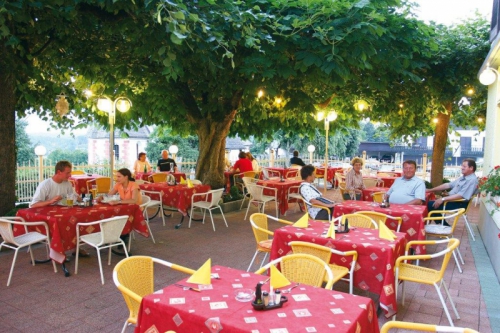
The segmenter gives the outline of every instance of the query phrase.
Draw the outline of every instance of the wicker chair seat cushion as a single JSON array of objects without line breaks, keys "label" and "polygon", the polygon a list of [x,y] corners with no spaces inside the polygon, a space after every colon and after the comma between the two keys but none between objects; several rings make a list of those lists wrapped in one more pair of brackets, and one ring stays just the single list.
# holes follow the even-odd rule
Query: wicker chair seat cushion
[{"label": "wicker chair seat cushion", "polygon": [[427,225],[425,226],[425,230],[426,234],[446,235],[447,235],[451,234],[452,230],[453,229],[449,226],[445,226],[440,224],[433,224],[431,225]]},{"label": "wicker chair seat cushion", "polygon": [[[349,269],[345,267],[336,265],[334,264],[330,264],[327,266],[329,266],[333,273],[334,279],[334,283],[338,282],[340,280],[345,276],[349,274]],[[328,279],[328,277],[326,273],[325,275],[325,281],[329,280]]]}]

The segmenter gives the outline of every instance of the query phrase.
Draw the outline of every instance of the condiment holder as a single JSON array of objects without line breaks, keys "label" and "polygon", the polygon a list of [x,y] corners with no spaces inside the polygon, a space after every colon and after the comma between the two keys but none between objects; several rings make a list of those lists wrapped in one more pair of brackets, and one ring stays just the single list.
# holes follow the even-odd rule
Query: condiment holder
[{"label": "condiment holder", "polygon": [[266,310],[270,310],[278,308],[280,308],[284,305],[282,304],[288,301],[288,300],[286,296],[281,296],[280,302],[279,303],[269,304],[267,306],[263,303],[257,303],[256,304],[255,299],[252,303],[253,308],[256,310],[261,310],[265,311]]}]

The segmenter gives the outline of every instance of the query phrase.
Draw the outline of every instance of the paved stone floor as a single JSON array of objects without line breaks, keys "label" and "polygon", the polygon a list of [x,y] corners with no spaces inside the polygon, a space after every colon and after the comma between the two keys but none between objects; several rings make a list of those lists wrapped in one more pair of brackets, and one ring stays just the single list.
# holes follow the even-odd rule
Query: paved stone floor
[{"label": "paved stone floor", "polygon": [[[29,255],[24,252],[19,253],[11,287],[5,287],[13,253],[9,250],[1,250],[0,255],[0,332],[119,332],[128,314],[126,306],[112,279],[113,266],[122,258],[113,255],[111,266],[104,265],[105,284],[101,285],[96,253],[90,250],[92,257],[80,259],[78,275],[74,275],[74,257],[67,265],[73,275],[67,278],[60,272],[54,273],[50,264],[43,264],[32,267],[29,263]],[[167,226],[163,226],[159,217],[152,220],[151,226],[157,243],[138,235],[132,244],[132,254],[150,255],[185,266],[196,269],[210,257],[214,265],[223,265],[246,270],[255,249],[255,242],[249,222],[243,219],[245,210],[225,214],[229,227],[225,227],[220,215],[216,215],[214,233],[209,220],[204,224],[194,222],[189,230],[186,221],[180,229],[173,229],[182,216],[178,213],[167,219]],[[476,233],[476,242],[471,240],[461,220],[455,236],[461,240],[460,248],[465,260],[464,273],[459,273],[452,259],[446,273],[446,280],[457,306],[461,319],[454,321],[456,326],[472,328],[483,333],[500,332],[500,288],[477,230],[478,206],[468,213]],[[434,288],[408,282],[406,301],[404,307],[399,296],[398,320],[445,325],[449,325]],[[159,267],[155,273],[155,283],[158,289],[183,277],[178,273]],[[301,215],[293,204],[285,218],[295,222]],[[340,199],[337,190],[328,190],[328,197]],[[378,297],[357,289],[355,294],[372,297],[376,301]],[[41,246],[34,251],[37,257],[42,258],[45,250]],[[347,291],[346,285],[341,282],[334,286],[336,290]],[[380,326],[386,321],[383,314],[379,312]],[[424,261],[423,266],[433,265]],[[274,209],[269,207],[267,212],[271,213]],[[132,332],[133,328],[129,327],[127,332]]]}]

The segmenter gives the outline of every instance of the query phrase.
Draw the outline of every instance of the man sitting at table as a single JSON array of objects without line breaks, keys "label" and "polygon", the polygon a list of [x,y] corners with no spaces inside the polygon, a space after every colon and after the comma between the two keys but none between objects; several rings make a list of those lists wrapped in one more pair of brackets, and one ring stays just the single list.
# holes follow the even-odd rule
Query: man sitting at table
[{"label": "man sitting at table", "polygon": [[398,204],[421,205],[425,200],[425,184],[423,180],[415,176],[417,166],[415,161],[411,160],[403,161],[403,177],[397,178],[389,190],[385,195],[386,200],[388,197],[390,203]]},{"label": "man sitting at table", "polygon": [[45,180],[40,183],[37,188],[30,204],[30,208],[42,207],[55,204],[59,202],[68,195],[72,195],[79,200],[80,200],[70,182],[68,181],[71,176],[72,164],[68,161],[63,160],[58,162],[55,167],[55,173],[52,177]]},{"label": "man sitting at table", "polygon": [[[325,200],[320,192],[313,184],[315,177],[315,167],[311,165],[305,165],[300,171],[301,177],[303,180],[299,188],[299,192],[305,201],[307,205],[312,205],[312,204],[326,207],[330,209],[330,219],[333,215],[333,208],[335,205],[334,201]],[[328,211],[324,209],[313,207],[308,209],[309,214],[313,219],[322,220],[329,220]]]},{"label": "man sitting at table", "polygon": [[170,168],[170,164],[172,163],[174,167],[173,173],[174,172],[178,172],[177,166],[175,160],[169,158],[169,154],[167,150],[162,150],[161,154],[162,158],[158,160],[157,166],[157,170],[161,172],[167,172],[171,171]]},{"label": "man sitting at table", "polygon": [[[476,162],[472,159],[464,159],[462,162],[461,169],[463,177],[458,178],[452,182],[442,184],[433,188],[426,190],[426,192],[433,192],[437,191],[450,190],[446,196],[443,196],[437,200],[428,202],[428,211],[430,212],[436,210],[443,210],[444,206],[444,202],[448,201],[464,199],[464,201],[456,202],[451,202],[446,205],[446,210],[451,210],[461,208],[466,208],[471,197],[477,192],[478,180],[475,174],[476,168]],[[444,225],[449,226],[448,222],[443,221]]]},{"label": "man sitting at table", "polygon": [[[234,166],[230,169],[230,173],[233,175],[239,173],[248,172],[253,171],[253,168],[252,163],[247,157],[246,153],[242,151],[241,150],[238,156],[240,158],[235,162]],[[230,177],[231,188],[233,185],[234,187],[234,177]],[[242,182],[242,179],[238,177],[236,181],[238,182]]]},{"label": "man sitting at table", "polygon": [[298,157],[299,155],[299,153],[296,149],[293,153],[293,157],[290,160],[290,164],[293,165],[305,166],[305,164],[302,159]]}]

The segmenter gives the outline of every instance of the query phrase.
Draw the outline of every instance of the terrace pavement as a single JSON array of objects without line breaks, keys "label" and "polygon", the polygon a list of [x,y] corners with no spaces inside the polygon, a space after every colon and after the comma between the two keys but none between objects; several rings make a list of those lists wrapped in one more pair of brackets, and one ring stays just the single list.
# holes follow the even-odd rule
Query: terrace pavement
[{"label": "terrace pavement", "polygon": [[[67,265],[72,275],[66,279],[61,271],[54,273],[50,264],[30,265],[29,254],[20,251],[10,288],[6,287],[13,251],[3,249],[0,254],[0,332],[120,332],[128,311],[121,295],[112,281],[113,266],[122,258],[113,255],[111,266],[103,264],[105,284],[101,286],[96,252],[91,248],[92,257],[80,259],[79,273],[74,275],[74,257]],[[150,224],[157,243],[138,235],[132,242],[132,253],[136,255],[149,255],[195,269],[211,257],[213,265],[222,265],[246,270],[255,249],[255,240],[248,220],[243,220],[245,210],[225,214],[229,227],[225,227],[220,215],[216,215],[214,233],[209,220],[204,224],[193,222],[191,228],[187,229],[187,219],[180,229],[173,229],[180,219],[179,212],[167,219],[167,224],[164,228],[160,218],[156,217]],[[454,321],[456,326],[471,328],[483,333],[500,332],[500,287],[476,226],[479,206],[471,209],[469,216],[476,234],[476,241],[469,241],[469,236],[461,220],[454,235],[461,240],[460,248],[465,261],[463,274],[458,272],[454,260],[450,260],[445,278],[462,319]],[[398,320],[444,325],[449,324],[433,287],[408,283],[405,306],[398,298]],[[155,284],[158,289],[182,278],[180,273],[158,267],[155,272]],[[302,214],[293,203],[285,218],[295,222]],[[370,297],[377,301],[377,296],[355,288],[355,294]],[[329,190],[327,196],[340,201],[339,190]],[[347,284],[339,282],[334,287],[337,291],[347,291]],[[43,257],[45,253],[43,247],[37,247],[34,256]],[[381,325],[387,321],[380,310],[378,318]],[[270,213],[274,210],[269,207],[266,212]],[[130,326],[126,332],[134,332]],[[425,267],[430,262],[422,262]]]}]

